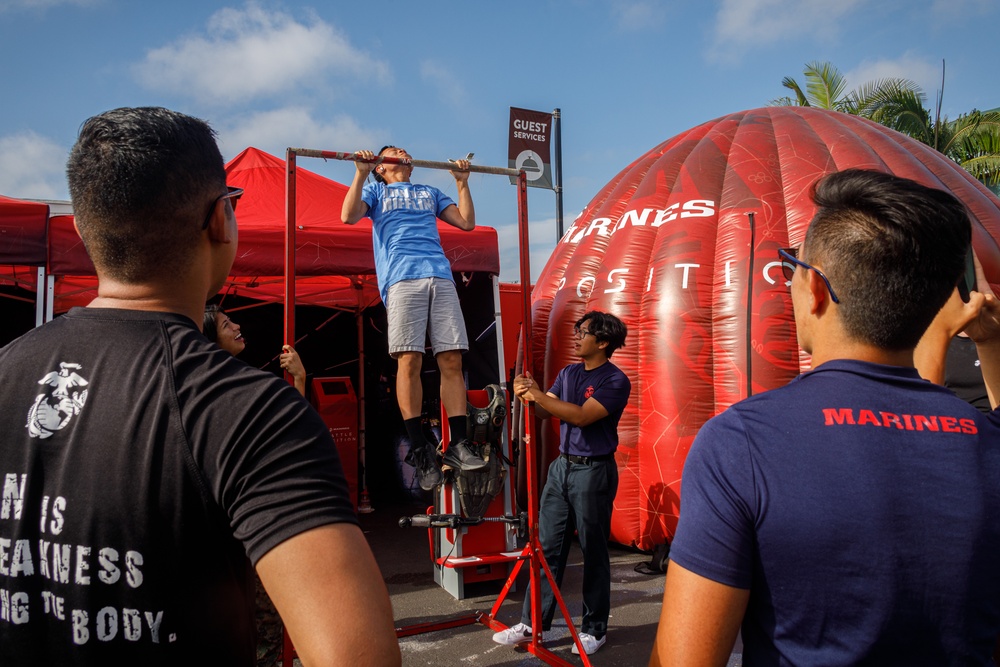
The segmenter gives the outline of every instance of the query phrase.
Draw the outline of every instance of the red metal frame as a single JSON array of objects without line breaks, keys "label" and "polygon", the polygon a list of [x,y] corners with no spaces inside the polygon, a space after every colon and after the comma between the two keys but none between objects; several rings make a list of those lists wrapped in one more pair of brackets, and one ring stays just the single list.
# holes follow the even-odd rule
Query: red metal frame
[{"label": "red metal frame", "polygon": [[[549,579],[553,593],[585,667],[592,666],[583,648],[569,612],[542,552],[538,539],[538,474],[535,456],[534,427],[534,407],[527,402],[525,425],[526,471],[528,506],[528,538],[518,560],[488,615],[479,612],[441,621],[418,624],[396,628],[397,638],[463,626],[478,622],[495,631],[505,630],[509,627],[495,619],[525,560],[529,562],[530,581],[529,588],[532,598],[531,614],[533,633],[531,642],[525,645],[526,650],[550,665],[571,667],[571,663],[543,647],[541,641],[540,575],[543,570]],[[294,341],[295,257],[294,247],[295,231],[295,156],[357,161],[353,153],[288,148],[286,154],[286,239],[285,296],[285,342]],[[511,169],[470,165],[469,171],[518,177],[518,215],[520,275],[523,307],[522,330],[523,367],[531,370],[531,290],[527,201],[527,180],[525,172]],[[372,161],[453,170],[454,164],[447,162],[433,162],[382,157]],[[284,635],[283,665],[291,666],[295,651],[286,631]]]}]

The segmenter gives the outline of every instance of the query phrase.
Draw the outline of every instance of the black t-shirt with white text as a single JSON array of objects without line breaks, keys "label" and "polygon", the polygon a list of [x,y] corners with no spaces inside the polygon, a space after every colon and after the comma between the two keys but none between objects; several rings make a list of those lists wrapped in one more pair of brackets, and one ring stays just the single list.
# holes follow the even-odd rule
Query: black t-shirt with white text
[{"label": "black t-shirt with white text", "polygon": [[357,522],[334,445],[323,422],[293,388],[275,376],[251,368],[208,341],[187,317],[165,313],[79,308],[17,339],[0,353],[0,664],[255,664],[252,563],[286,539],[317,526],[339,522]]}]

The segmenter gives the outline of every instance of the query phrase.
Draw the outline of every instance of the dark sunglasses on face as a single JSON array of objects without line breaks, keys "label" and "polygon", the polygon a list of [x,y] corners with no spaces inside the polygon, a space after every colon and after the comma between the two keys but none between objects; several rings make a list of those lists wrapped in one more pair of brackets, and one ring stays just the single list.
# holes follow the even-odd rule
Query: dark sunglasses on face
[{"label": "dark sunglasses on face", "polygon": [[236,187],[227,186],[228,192],[214,199],[206,217],[202,229],[207,229],[210,223],[216,204],[223,199],[229,199],[231,206],[235,214],[239,198],[244,194],[244,189]]},{"label": "dark sunglasses on face", "polygon": [[781,267],[783,275],[787,281],[791,281],[794,275],[796,266],[800,266],[807,270],[812,270],[822,279],[829,292],[833,302],[839,304],[840,302],[834,291],[830,282],[823,272],[797,258],[798,248],[784,248],[778,250],[779,259],[781,260]]}]

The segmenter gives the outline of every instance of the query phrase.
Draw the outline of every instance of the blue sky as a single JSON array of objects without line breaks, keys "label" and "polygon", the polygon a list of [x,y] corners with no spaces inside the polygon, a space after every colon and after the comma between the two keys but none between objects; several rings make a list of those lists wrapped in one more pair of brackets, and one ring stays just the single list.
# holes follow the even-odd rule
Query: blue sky
[{"label": "blue sky", "polygon": [[[227,161],[250,144],[283,158],[286,146],[348,151],[391,143],[407,148],[416,158],[439,161],[475,152],[477,165],[506,166],[509,106],[562,112],[565,227],[605,184],[634,159],[675,134],[728,113],[762,106],[788,92],[779,85],[785,75],[801,80],[804,63],[830,60],[846,74],[850,88],[884,76],[905,76],[919,82],[932,101],[941,86],[941,60],[948,62],[942,111],[951,118],[969,110],[1000,107],[1000,41],[995,38],[1000,2],[987,0],[538,0],[333,3],[110,0],[0,0],[0,193],[19,198],[66,199],[63,168],[81,121],[108,108],[158,104],[204,118],[216,128]],[[517,280],[516,192],[504,177],[472,175],[478,222],[499,228],[502,279]],[[529,189],[533,276],[537,275],[555,244],[555,199],[551,190]],[[301,166],[349,183],[354,165],[306,159]],[[454,192],[450,175],[443,172],[416,170],[414,179]]]}]

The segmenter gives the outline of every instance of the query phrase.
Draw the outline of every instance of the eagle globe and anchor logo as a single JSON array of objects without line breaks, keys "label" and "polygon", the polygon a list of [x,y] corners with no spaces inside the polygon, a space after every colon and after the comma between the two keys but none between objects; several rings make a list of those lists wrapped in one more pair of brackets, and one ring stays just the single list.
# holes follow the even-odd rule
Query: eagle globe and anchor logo
[{"label": "eagle globe and anchor logo", "polygon": [[30,436],[45,439],[67,426],[72,417],[80,413],[86,401],[89,382],[81,376],[76,371],[82,368],[81,364],[61,362],[59,371],[50,371],[37,383],[46,387],[36,398],[28,413],[27,428]]}]

